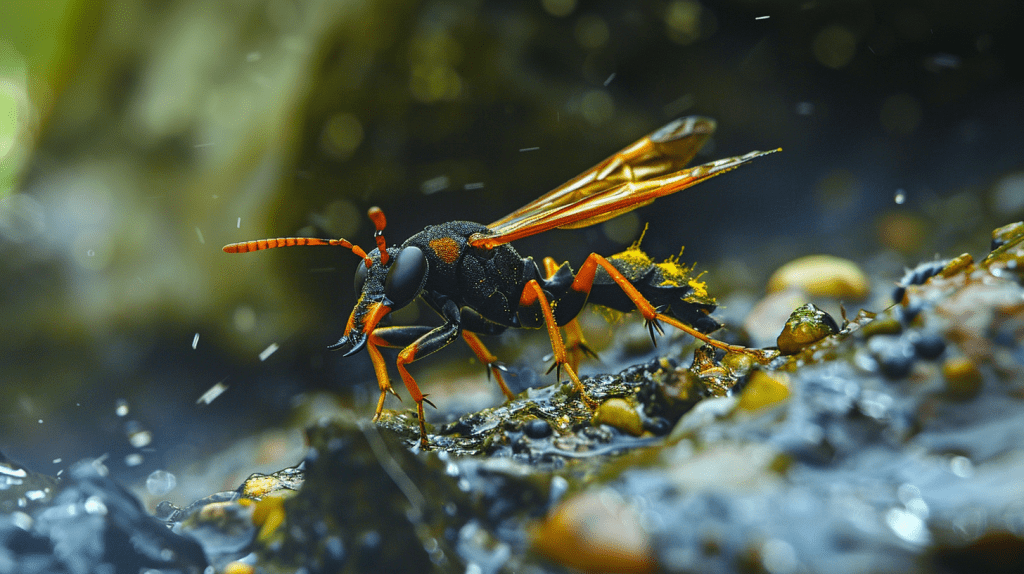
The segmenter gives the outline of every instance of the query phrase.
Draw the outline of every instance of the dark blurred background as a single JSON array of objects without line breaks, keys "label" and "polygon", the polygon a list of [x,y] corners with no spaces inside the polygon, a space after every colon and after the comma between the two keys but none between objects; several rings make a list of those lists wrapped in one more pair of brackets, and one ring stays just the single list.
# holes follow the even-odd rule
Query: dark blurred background
[{"label": "dark blurred background", "polygon": [[[0,7],[0,308],[0,452],[51,474],[80,458],[107,454],[112,472],[129,479],[208,454],[266,427],[287,423],[300,393],[326,389],[370,415],[377,388],[366,355],[344,359],[323,349],[339,337],[352,304],[353,254],[341,249],[313,248],[228,256],[219,250],[227,242],[290,235],[344,237],[372,249],[367,207],[378,204],[388,216],[387,239],[394,244],[432,223],[458,219],[491,222],[676,117],[698,113],[716,118],[719,130],[698,161],[782,146],[785,150],[610,223],[576,231],[555,231],[516,243],[520,253],[581,263],[588,252],[615,253],[649,227],[643,246],[658,259],[679,253],[705,270],[713,294],[744,290],[758,296],[774,268],[808,252],[841,255],[893,280],[919,259],[984,252],[990,229],[1024,216],[1024,61],[1019,57],[1024,10],[1018,0],[940,1],[673,1],[611,2],[347,1],[4,1]],[[462,348],[427,359],[417,376],[448,359],[470,367],[484,387],[483,371]],[[195,401],[218,381],[228,390],[207,406]],[[491,345],[514,360],[520,339]],[[399,319],[417,321],[415,308]]]}]

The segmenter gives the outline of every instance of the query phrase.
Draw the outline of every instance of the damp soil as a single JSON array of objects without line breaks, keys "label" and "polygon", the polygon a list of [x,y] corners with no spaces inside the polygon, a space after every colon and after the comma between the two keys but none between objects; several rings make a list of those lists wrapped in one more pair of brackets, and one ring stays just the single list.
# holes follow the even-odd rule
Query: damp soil
[{"label": "damp soil", "polygon": [[898,283],[892,306],[837,319],[812,306],[798,307],[779,337],[787,353],[764,365],[707,347],[684,349],[681,339],[664,346],[657,358],[582,380],[597,409],[587,406],[568,382],[528,388],[506,403],[428,426],[431,449],[421,449],[414,410],[386,411],[377,424],[344,409],[305,428],[306,454],[276,473],[254,474],[235,490],[217,491],[183,506],[164,502],[152,513],[107,474],[101,460],[82,461],[57,478],[0,458],[0,572],[481,572],[835,572],[948,572],[1024,570],[1024,298],[1024,223],[995,230],[991,253],[979,262],[962,255],[912,271]]}]

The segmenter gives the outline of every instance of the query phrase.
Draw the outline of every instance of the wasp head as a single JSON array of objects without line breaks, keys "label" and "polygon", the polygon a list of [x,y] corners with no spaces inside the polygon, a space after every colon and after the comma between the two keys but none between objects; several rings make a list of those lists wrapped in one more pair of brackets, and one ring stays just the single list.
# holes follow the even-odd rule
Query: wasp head
[{"label": "wasp head", "polygon": [[423,289],[427,276],[428,266],[426,257],[420,247],[410,246],[387,248],[383,258],[380,249],[374,249],[357,265],[354,281],[354,286],[359,298],[348,320],[344,334],[338,342],[328,348],[344,351],[345,356],[354,354],[364,347],[369,336],[386,315],[409,304]]}]

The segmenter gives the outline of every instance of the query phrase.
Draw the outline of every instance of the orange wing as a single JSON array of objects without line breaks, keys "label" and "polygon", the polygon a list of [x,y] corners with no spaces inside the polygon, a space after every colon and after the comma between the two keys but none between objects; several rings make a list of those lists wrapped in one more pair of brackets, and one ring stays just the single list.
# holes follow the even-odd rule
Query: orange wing
[{"label": "orange wing", "polygon": [[745,155],[719,160],[688,169],[682,170],[715,130],[715,122],[709,118],[689,117],[675,120],[631,145],[561,186],[507,216],[488,225],[491,235],[476,234],[469,239],[474,247],[489,248],[555,228],[581,228],[599,223],[653,202],[656,198],[673,193],[730,170],[757,157],[776,151],[752,152]]}]

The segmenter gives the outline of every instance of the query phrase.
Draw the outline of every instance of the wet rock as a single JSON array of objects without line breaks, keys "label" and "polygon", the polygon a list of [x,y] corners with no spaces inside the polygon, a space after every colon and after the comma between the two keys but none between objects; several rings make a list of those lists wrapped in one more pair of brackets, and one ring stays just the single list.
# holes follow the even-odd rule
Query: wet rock
[{"label": "wet rock", "polygon": [[[0,514],[0,571],[8,572],[48,574],[106,572],[137,572],[152,568],[166,572],[197,574],[203,572],[208,563],[200,545],[190,539],[176,534],[143,509],[137,499],[107,476],[106,468],[99,461],[85,461],[74,465],[59,484],[51,478],[49,496],[36,499],[32,504],[19,504],[20,496],[15,492],[18,509]],[[11,489],[3,489],[0,494],[5,508],[9,508]],[[7,461],[3,461],[3,469],[18,468]]]},{"label": "wet rock", "polygon": [[575,496],[558,506],[539,527],[533,537],[533,547],[542,554],[557,562],[578,570],[599,573],[646,573],[656,571],[658,567],[655,554],[639,513],[613,490],[599,489]]},{"label": "wet rock", "polygon": [[770,294],[796,287],[811,296],[818,296],[849,300],[857,300],[865,298],[869,291],[869,281],[859,266],[851,261],[830,255],[813,255],[800,258],[785,264],[776,271],[769,280],[767,289]]},{"label": "wet rock", "polygon": [[809,345],[821,340],[825,337],[839,332],[839,328],[835,321],[830,315],[813,304],[807,303],[794,310],[777,339],[777,345],[782,355],[793,355]]},{"label": "wet rock", "polygon": [[620,398],[613,398],[606,401],[599,406],[592,419],[594,425],[606,424],[634,436],[640,436],[644,429],[642,421],[634,406],[624,399]]}]

